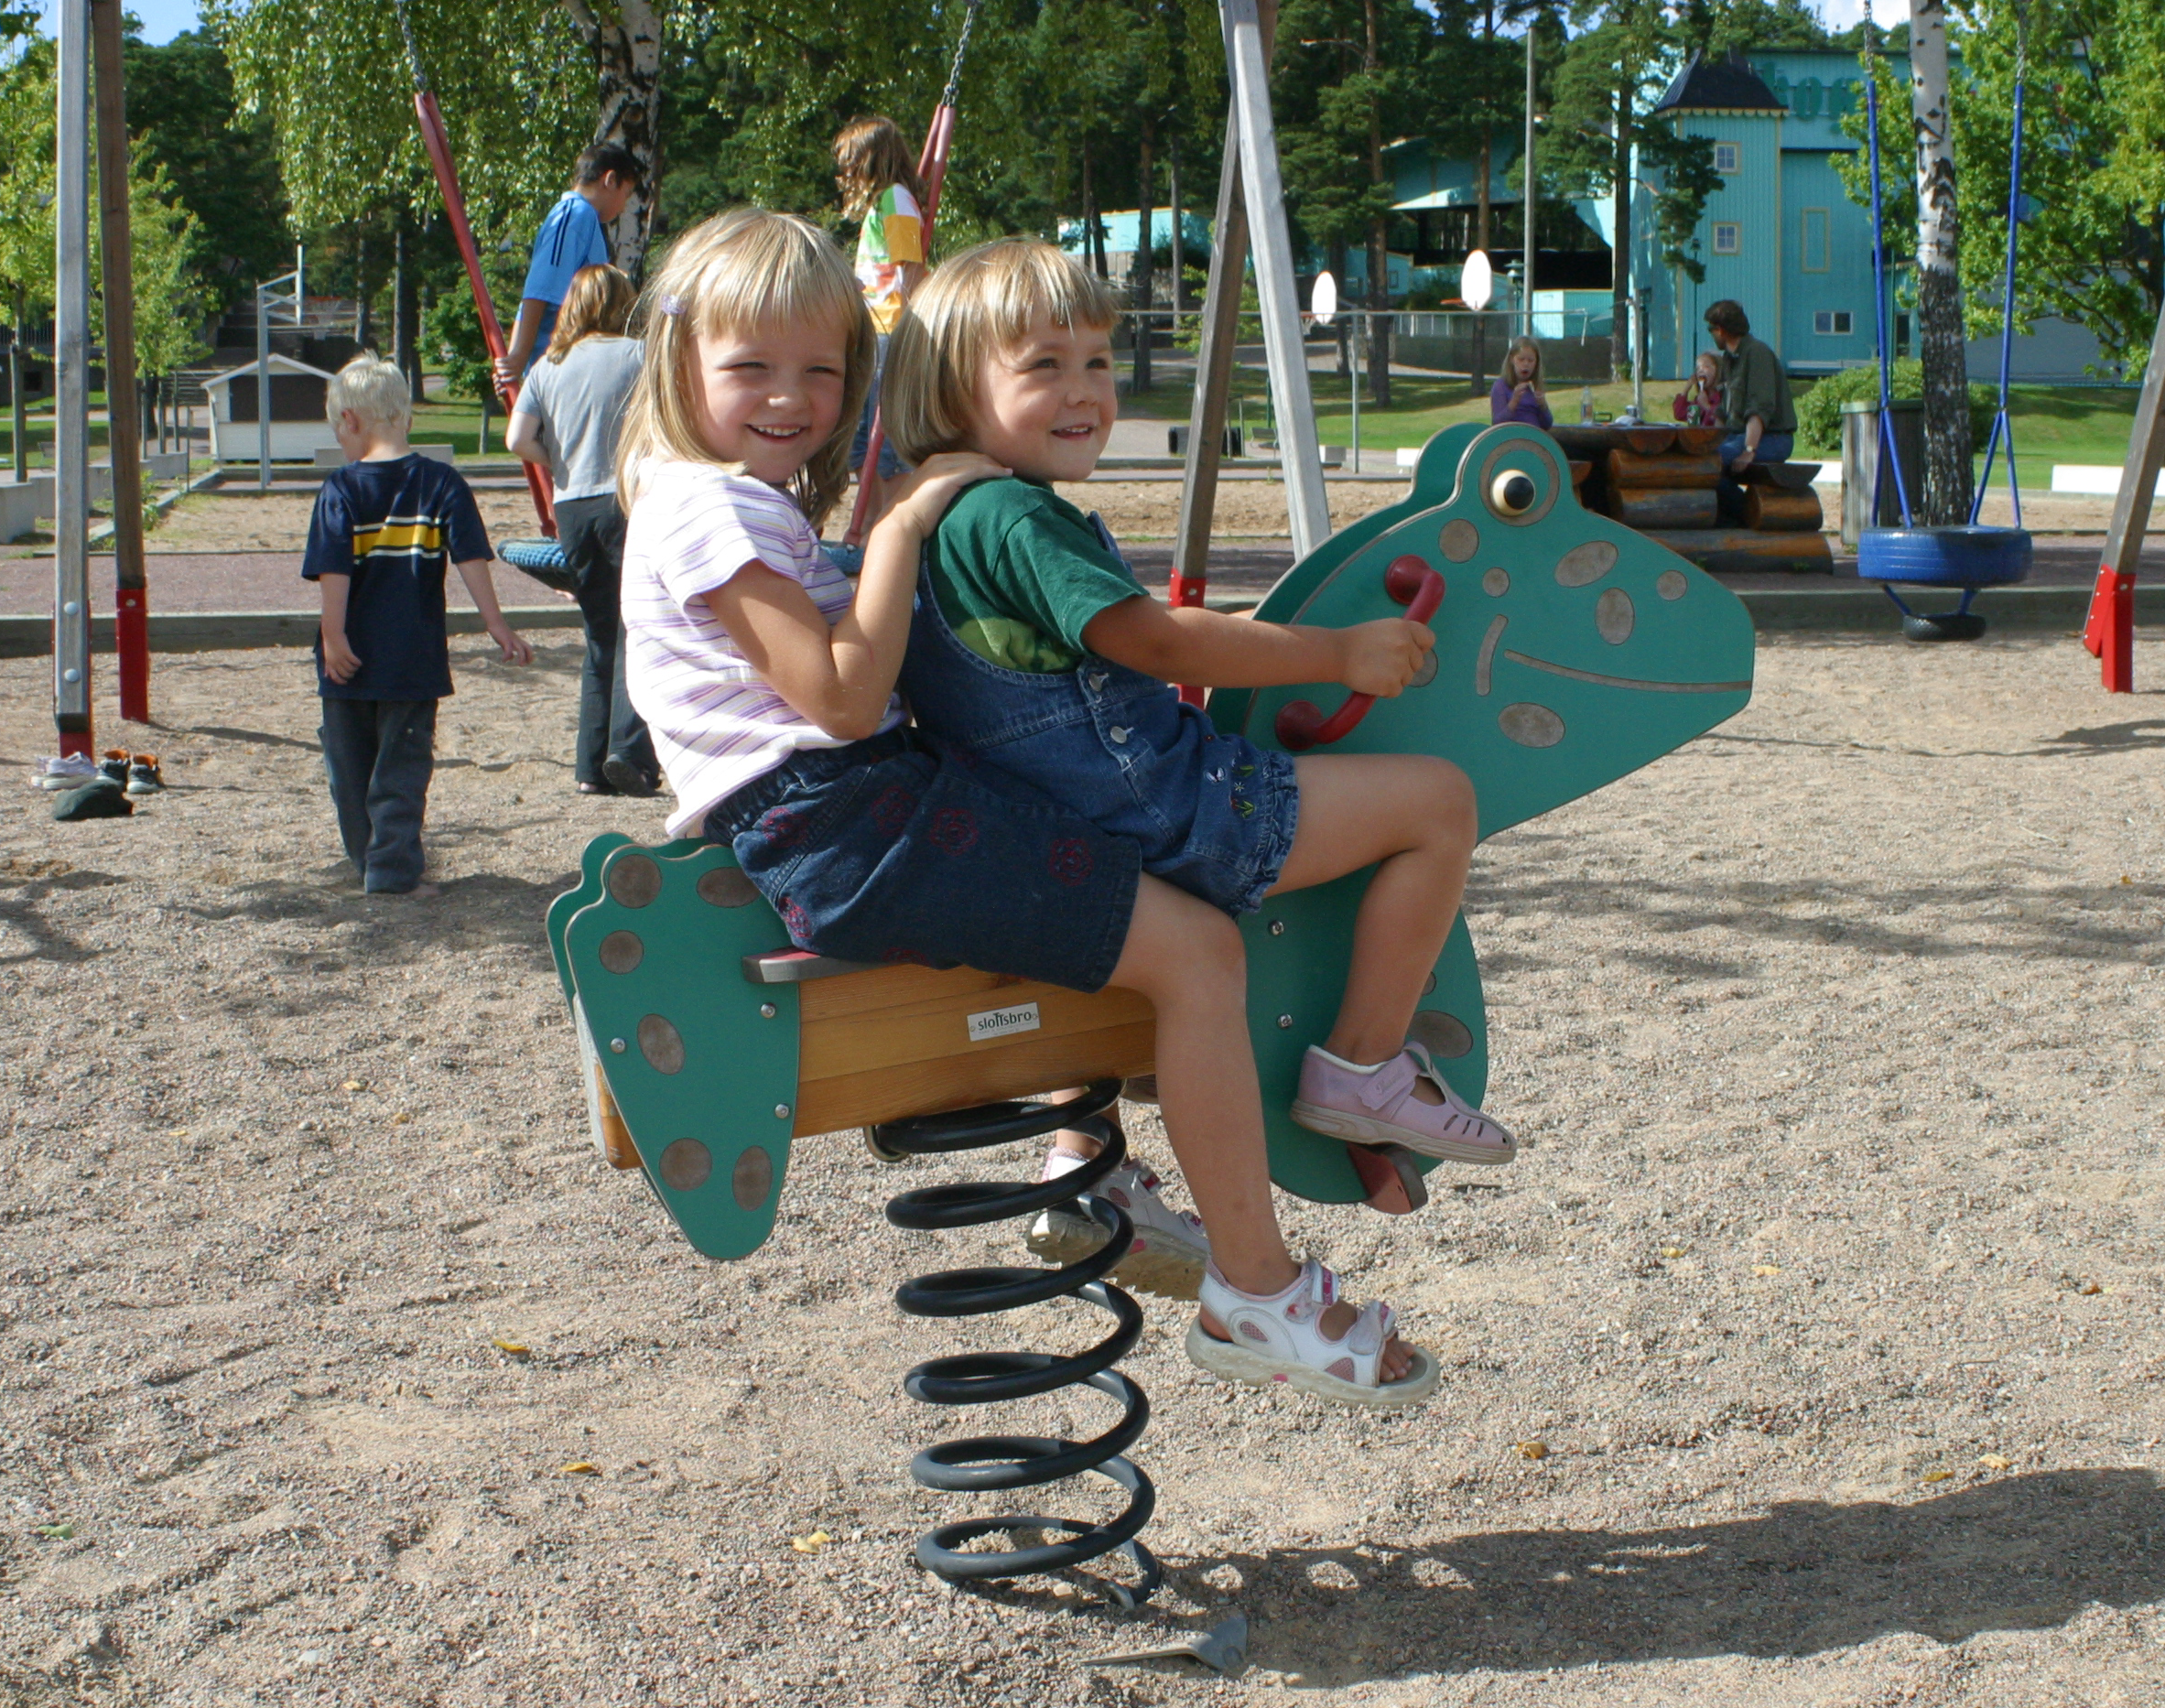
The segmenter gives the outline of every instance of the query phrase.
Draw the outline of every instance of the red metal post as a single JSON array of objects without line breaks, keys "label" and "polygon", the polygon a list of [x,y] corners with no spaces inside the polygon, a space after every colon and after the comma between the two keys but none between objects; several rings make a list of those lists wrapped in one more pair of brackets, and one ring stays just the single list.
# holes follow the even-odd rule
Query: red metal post
[{"label": "red metal post", "polygon": [[[485,280],[464,205],[440,113],[431,90],[417,86],[414,97],[415,107],[456,242],[467,272],[484,338],[492,358],[502,359],[508,347]],[[551,481],[549,472],[536,463],[522,463],[542,531],[551,538],[556,535]],[[507,409],[515,405],[519,387],[514,383],[503,388]]]},{"label": "red metal post", "polygon": [[2150,354],[2101,567],[2084,634],[2084,647],[2101,660],[2103,686],[2107,693],[2133,693],[2132,650],[2137,567],[2161,467],[2165,469],[2165,315],[2161,315]]}]

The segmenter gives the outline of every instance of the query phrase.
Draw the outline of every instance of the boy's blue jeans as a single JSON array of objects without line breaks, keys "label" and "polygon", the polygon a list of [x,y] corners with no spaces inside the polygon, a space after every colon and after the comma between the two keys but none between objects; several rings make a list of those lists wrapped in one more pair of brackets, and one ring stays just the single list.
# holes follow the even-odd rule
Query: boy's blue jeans
[{"label": "boy's blue jeans", "polygon": [[420,882],[424,866],[421,828],[433,766],[433,741],[438,708],[437,700],[364,700],[325,697],[321,701],[320,742],[343,845],[369,892],[409,892]]}]

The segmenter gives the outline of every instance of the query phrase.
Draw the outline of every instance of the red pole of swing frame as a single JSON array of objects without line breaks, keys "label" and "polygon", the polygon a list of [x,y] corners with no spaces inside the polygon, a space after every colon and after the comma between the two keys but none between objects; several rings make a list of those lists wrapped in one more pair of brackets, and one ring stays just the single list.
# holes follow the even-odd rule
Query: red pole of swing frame
[{"label": "red pole of swing frame", "polygon": [[2165,470],[2165,315],[2161,315],[2152,347],[2107,538],[2084,634],[2084,647],[2100,659],[2102,686],[2107,693],[2132,693],[2136,571],[2161,469]]},{"label": "red pole of swing frame", "polygon": [[[456,242],[469,278],[485,342],[493,359],[503,359],[508,346],[486,284],[466,212],[439,109],[432,92],[421,86],[415,91],[414,104]],[[553,538],[556,533],[551,481],[547,471],[536,463],[521,463],[543,533]],[[515,382],[503,388],[507,408],[515,406],[519,388]]]},{"label": "red pole of swing frame", "polygon": [[[922,224],[923,248],[929,254],[930,241],[954,127],[955,109],[944,104],[936,111],[918,165],[918,178],[925,189]],[[875,406],[850,523],[843,540],[851,546],[862,544],[872,488],[865,471],[876,472],[883,444],[883,425],[879,409]]]}]

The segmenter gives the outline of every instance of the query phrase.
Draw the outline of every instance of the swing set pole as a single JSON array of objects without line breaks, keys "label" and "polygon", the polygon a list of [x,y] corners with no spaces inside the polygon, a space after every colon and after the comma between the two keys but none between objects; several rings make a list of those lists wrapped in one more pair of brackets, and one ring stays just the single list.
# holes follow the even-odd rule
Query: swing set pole
[{"label": "swing set pole", "polygon": [[2133,693],[2132,650],[2137,567],[2161,468],[2165,470],[2165,315],[2161,315],[2151,350],[2108,535],[2084,633],[2084,648],[2101,660],[2102,686],[2108,693]]},{"label": "swing set pole", "polygon": [[[926,194],[921,212],[923,246],[927,261],[938,202],[950,152],[962,67],[981,0],[969,0],[947,83],[927,131],[917,166],[917,176]],[[851,548],[861,545],[868,528],[871,500],[884,438],[881,411],[875,406],[844,543]]]},{"label": "swing set pole", "polygon": [[[414,106],[451,228],[468,276],[486,347],[493,360],[502,360],[508,348],[482,270],[460,187],[440,109],[426,77],[404,0],[398,0],[397,14],[414,83]],[[536,463],[521,462],[543,534],[553,538],[556,534],[551,478],[547,470]],[[503,387],[507,414],[516,404],[519,387],[515,381]]]}]

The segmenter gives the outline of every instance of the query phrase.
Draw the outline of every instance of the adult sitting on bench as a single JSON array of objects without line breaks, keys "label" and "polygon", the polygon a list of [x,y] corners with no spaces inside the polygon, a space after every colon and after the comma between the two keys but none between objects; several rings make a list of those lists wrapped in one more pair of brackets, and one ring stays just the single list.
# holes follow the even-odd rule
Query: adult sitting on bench
[{"label": "adult sitting on bench", "polygon": [[1723,353],[1721,380],[1725,436],[1719,449],[1724,473],[1717,488],[1717,505],[1722,521],[1735,524],[1743,521],[1744,493],[1738,478],[1756,462],[1787,461],[1793,449],[1796,420],[1791,391],[1781,360],[1771,348],[1750,334],[1748,319],[1740,303],[1724,298],[1706,308],[1704,320]]}]

